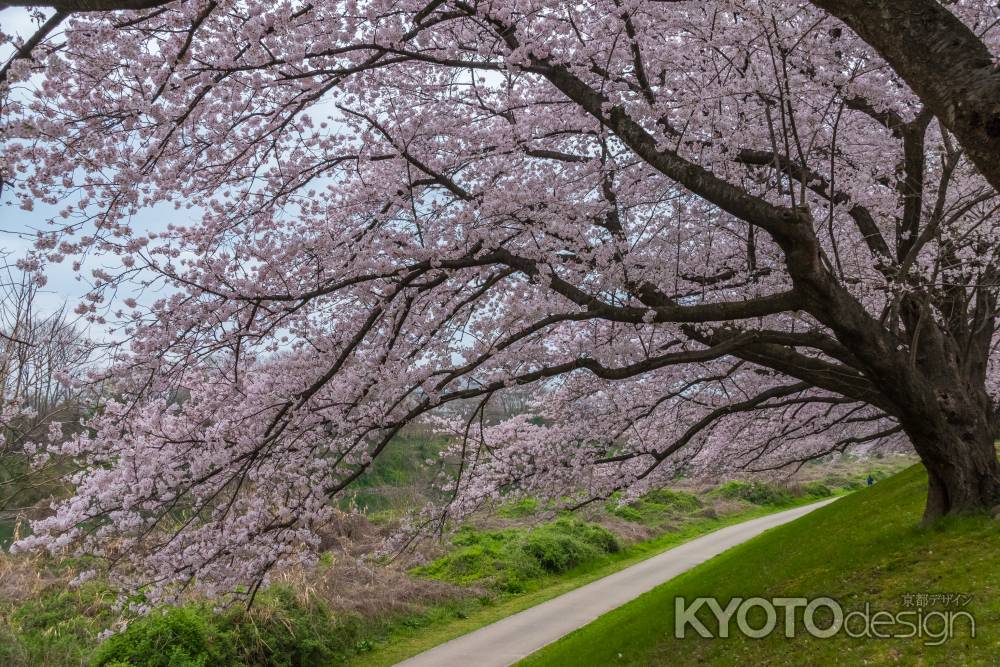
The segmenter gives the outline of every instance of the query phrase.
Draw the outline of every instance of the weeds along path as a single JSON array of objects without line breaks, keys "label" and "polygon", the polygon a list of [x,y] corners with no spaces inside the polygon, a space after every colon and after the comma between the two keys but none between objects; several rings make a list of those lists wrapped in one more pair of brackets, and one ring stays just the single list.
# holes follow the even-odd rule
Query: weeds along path
[{"label": "weeds along path", "polygon": [[771,528],[791,521],[835,500],[830,499],[726,527],[661,553],[632,566],[443,644],[399,663],[398,667],[507,667],[537,650],[693,567]]}]

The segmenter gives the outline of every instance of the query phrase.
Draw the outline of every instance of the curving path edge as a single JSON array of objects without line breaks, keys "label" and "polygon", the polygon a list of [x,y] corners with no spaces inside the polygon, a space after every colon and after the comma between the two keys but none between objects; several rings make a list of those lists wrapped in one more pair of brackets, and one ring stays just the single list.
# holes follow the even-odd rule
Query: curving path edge
[{"label": "curving path edge", "polygon": [[539,649],[701,563],[772,528],[796,519],[837,499],[833,498],[725,527],[658,554],[636,564],[452,640],[398,663],[397,667],[507,667]]}]

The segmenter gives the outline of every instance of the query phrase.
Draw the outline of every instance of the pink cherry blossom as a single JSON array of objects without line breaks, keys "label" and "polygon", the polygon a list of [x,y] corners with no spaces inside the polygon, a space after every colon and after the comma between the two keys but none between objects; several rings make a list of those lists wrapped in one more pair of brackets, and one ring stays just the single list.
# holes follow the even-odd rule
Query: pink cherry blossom
[{"label": "pink cherry blossom", "polygon": [[[59,452],[78,461],[73,493],[18,546],[104,556],[129,583],[153,583],[153,593],[168,597],[185,585],[251,593],[274,569],[312,559],[331,506],[406,425],[424,419],[454,437],[441,462],[443,498],[415,526],[441,525],[500,498],[521,492],[581,504],[619,490],[634,495],[689,471],[776,468],[857,446],[910,442],[930,471],[929,515],[977,510],[998,500],[1000,474],[991,443],[998,421],[998,172],[987,125],[968,115],[997,99],[1000,31],[996,5],[985,0],[879,2],[763,0],[560,0],[173,1],[97,0],[86,13],[75,0],[52,0],[31,46],[4,71],[1,170],[5,195],[29,210],[40,204],[59,207],[30,262],[72,259],[92,288],[76,312],[107,325],[122,347],[100,377],[113,385],[85,431],[64,442]],[[532,390],[528,411],[498,420],[493,407],[526,386]],[[903,14],[892,31],[878,21]]]}]

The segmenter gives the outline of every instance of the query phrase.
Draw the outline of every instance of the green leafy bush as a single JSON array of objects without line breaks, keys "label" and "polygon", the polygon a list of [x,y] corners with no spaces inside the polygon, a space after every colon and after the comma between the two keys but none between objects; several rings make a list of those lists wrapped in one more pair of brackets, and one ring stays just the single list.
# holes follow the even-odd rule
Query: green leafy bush
[{"label": "green leafy bush", "polygon": [[833,495],[833,491],[825,484],[821,482],[811,482],[803,485],[802,490],[803,494],[818,497],[828,497]]},{"label": "green leafy bush", "polygon": [[628,504],[620,504],[617,498],[613,497],[607,506],[607,510],[612,514],[627,521],[654,526],[676,517],[690,515],[701,509],[702,503],[695,495],[686,492],[667,489],[658,489],[649,492],[633,502]]},{"label": "green leafy bush", "polygon": [[511,502],[501,507],[498,512],[499,515],[506,518],[521,518],[534,515],[538,509],[538,503],[537,499],[528,497]]},{"label": "green leafy bush", "polygon": [[636,503],[630,504],[620,505],[614,502],[610,502],[606,509],[612,514],[624,520],[635,523],[645,523],[647,519],[646,515]]},{"label": "green leafy bush", "polygon": [[123,632],[112,636],[97,649],[90,663],[95,667],[121,667],[126,665],[136,667],[207,667],[211,665],[236,664],[231,645],[224,641],[217,628],[200,609],[191,607],[179,607],[153,613],[135,621]]},{"label": "green leafy bush", "polygon": [[535,581],[548,574],[558,574],[621,550],[621,545],[616,536],[598,525],[568,518],[562,518],[556,521],[529,529],[510,529],[491,531],[482,531],[467,527],[457,532],[452,541],[455,549],[427,565],[414,570],[420,575],[460,584],[480,583],[496,589],[514,593],[524,591]]},{"label": "green leafy bush", "polygon": [[722,497],[742,500],[759,505],[780,505],[789,503],[792,499],[790,494],[787,490],[766,482],[756,481],[749,482],[734,480],[721,485],[717,491]]},{"label": "green leafy bush", "polygon": [[235,608],[219,614],[206,605],[189,605],[156,611],[135,620],[121,633],[112,636],[97,648],[91,660],[92,667],[209,667],[217,665],[237,667],[264,665],[276,667],[317,667],[329,665],[365,646],[364,628],[361,620],[353,617],[335,617],[320,599],[297,596],[291,588],[275,586],[261,596],[252,609]]},{"label": "green leafy bush", "polygon": [[520,544],[520,548],[526,555],[535,560],[542,569],[550,573],[560,573],[597,558],[604,554],[620,551],[620,545],[616,537],[608,531],[596,525],[565,519],[556,522],[539,528],[528,533]]},{"label": "green leafy bush", "polygon": [[673,490],[665,488],[651,491],[642,497],[642,501],[646,503],[651,503],[674,509],[680,512],[691,512],[700,508],[702,504],[698,497],[691,493]]}]

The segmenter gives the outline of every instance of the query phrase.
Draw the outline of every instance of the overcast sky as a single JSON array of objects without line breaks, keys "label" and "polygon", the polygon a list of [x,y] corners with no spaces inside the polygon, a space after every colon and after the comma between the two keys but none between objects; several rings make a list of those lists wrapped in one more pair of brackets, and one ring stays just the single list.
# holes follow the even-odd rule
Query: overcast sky
[{"label": "overcast sky", "polygon": [[[34,212],[25,212],[5,193],[0,203],[0,247],[9,253],[8,259],[13,260],[21,256],[32,247],[35,231],[46,228],[46,219],[53,214],[49,207],[38,207]],[[58,307],[65,301],[79,296],[82,292],[81,284],[75,280],[69,265],[53,267],[49,274],[49,282],[41,299],[41,307],[45,310],[50,310]],[[31,19],[29,12],[22,8],[8,8],[0,11],[0,31],[8,35],[12,34],[22,39],[29,37],[33,33],[37,23]],[[10,43],[0,44],[0,63],[5,63],[15,51]]]}]

